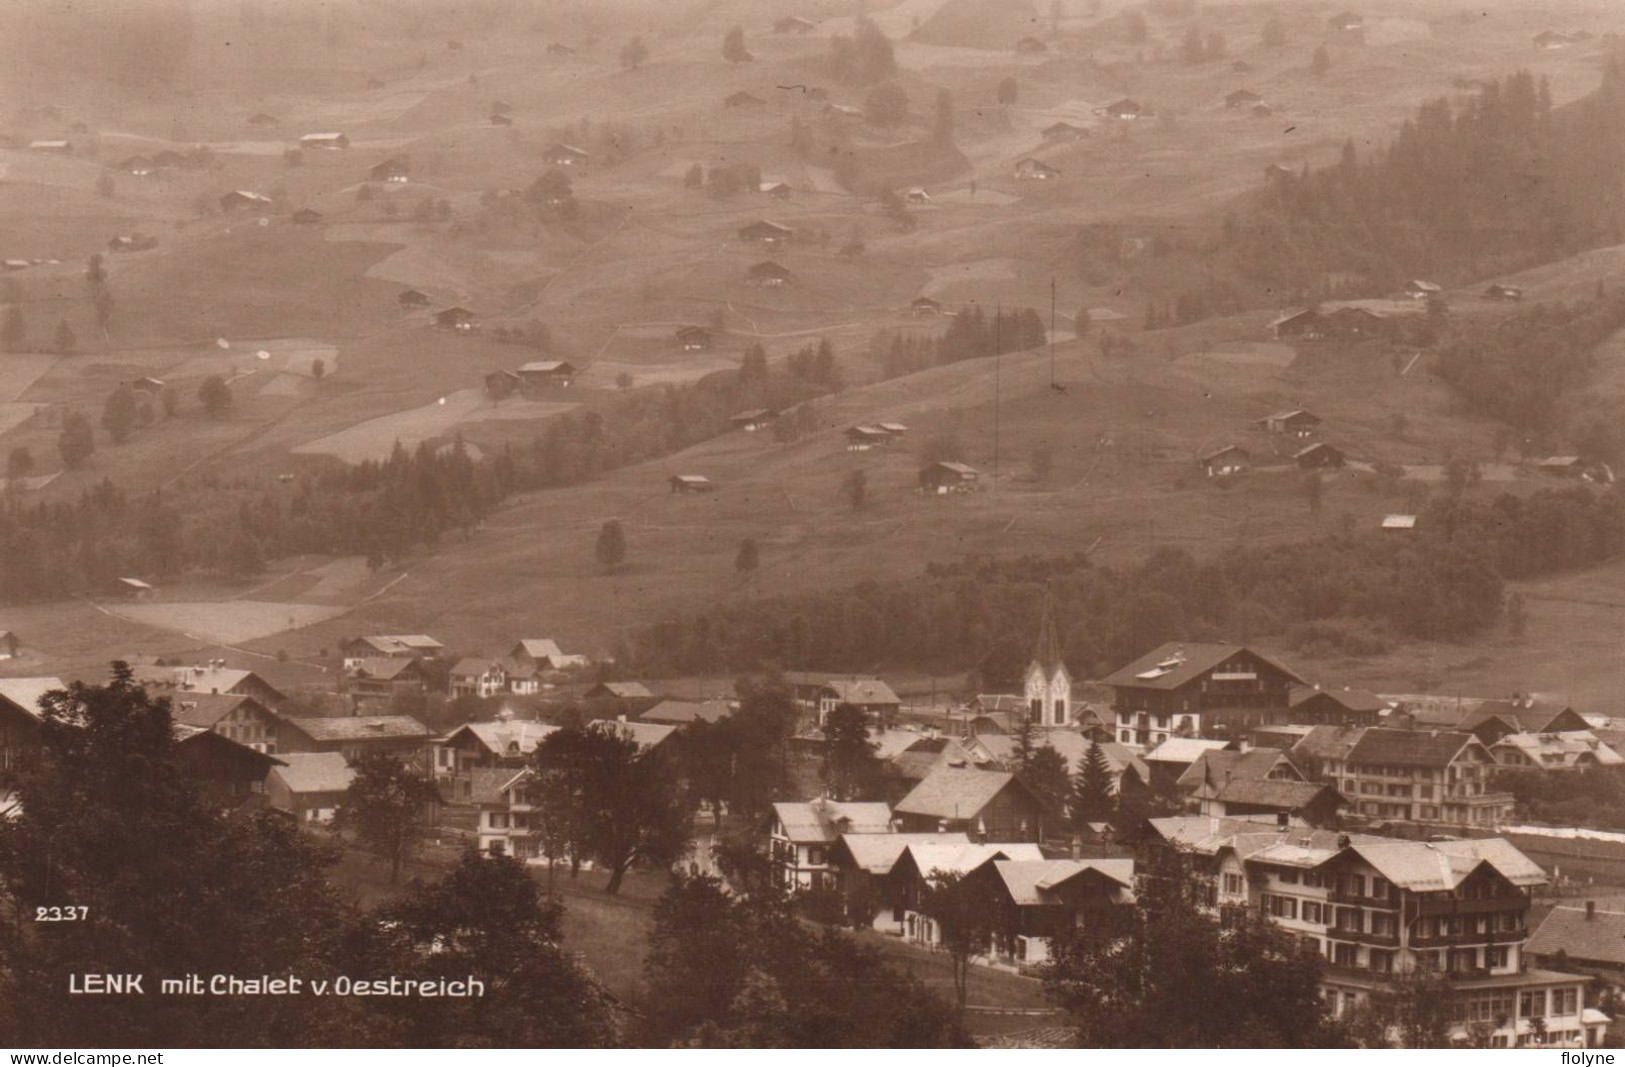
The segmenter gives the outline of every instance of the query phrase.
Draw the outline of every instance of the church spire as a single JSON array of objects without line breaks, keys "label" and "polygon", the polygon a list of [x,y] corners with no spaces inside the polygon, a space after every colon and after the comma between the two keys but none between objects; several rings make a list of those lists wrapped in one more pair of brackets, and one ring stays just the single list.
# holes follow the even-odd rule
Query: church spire
[{"label": "church spire", "polygon": [[1046,586],[1039,634],[1033,659],[1040,667],[1046,677],[1052,677],[1062,662],[1059,642],[1055,628],[1052,596]]}]

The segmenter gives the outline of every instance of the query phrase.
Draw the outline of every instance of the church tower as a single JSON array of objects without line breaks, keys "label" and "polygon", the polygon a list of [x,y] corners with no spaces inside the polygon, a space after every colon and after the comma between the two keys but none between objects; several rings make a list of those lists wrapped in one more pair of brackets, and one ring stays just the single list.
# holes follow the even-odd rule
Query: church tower
[{"label": "church tower", "polygon": [[1062,659],[1054,621],[1052,600],[1046,591],[1038,639],[1033,660],[1028,666],[1025,677],[1025,693],[1031,721],[1041,727],[1067,726],[1071,721],[1071,676]]}]

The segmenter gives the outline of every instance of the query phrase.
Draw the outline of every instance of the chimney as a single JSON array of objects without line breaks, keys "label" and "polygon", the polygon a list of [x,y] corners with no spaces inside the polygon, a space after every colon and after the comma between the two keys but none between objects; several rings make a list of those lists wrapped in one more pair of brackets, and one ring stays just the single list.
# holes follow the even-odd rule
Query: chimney
[{"label": "chimney", "polygon": [[1586,921],[1594,921],[1596,912],[1596,902],[1593,900],[1587,900],[1585,904]]},{"label": "chimney", "polygon": [[1337,846],[1339,850],[1347,850],[1351,845],[1351,839],[1347,834],[1338,835],[1337,842]]},{"label": "chimney", "polygon": [[1285,811],[1277,812],[1277,823],[1278,829],[1284,832],[1289,828],[1290,822],[1290,814]]},{"label": "chimney", "polygon": [[1073,860],[1080,860],[1082,849],[1082,839],[1080,834],[1075,834],[1071,837],[1070,844],[1070,855]]}]

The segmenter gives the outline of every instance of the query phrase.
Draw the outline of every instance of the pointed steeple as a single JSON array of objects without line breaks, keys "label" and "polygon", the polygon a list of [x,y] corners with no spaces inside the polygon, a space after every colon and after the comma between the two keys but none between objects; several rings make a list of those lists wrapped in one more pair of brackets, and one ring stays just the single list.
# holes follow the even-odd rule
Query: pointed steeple
[{"label": "pointed steeple", "polygon": [[1054,621],[1053,602],[1050,591],[1046,588],[1042,612],[1040,629],[1033,660],[1041,669],[1046,679],[1053,677],[1062,662],[1058,638]]}]

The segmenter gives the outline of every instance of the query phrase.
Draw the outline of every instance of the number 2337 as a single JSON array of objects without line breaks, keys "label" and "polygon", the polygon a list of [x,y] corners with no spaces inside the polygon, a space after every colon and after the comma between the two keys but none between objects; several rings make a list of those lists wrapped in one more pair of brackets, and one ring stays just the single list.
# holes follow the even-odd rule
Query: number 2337
[{"label": "number 2337", "polygon": [[83,921],[88,919],[89,906],[42,906],[36,908],[35,922],[62,922]]}]

